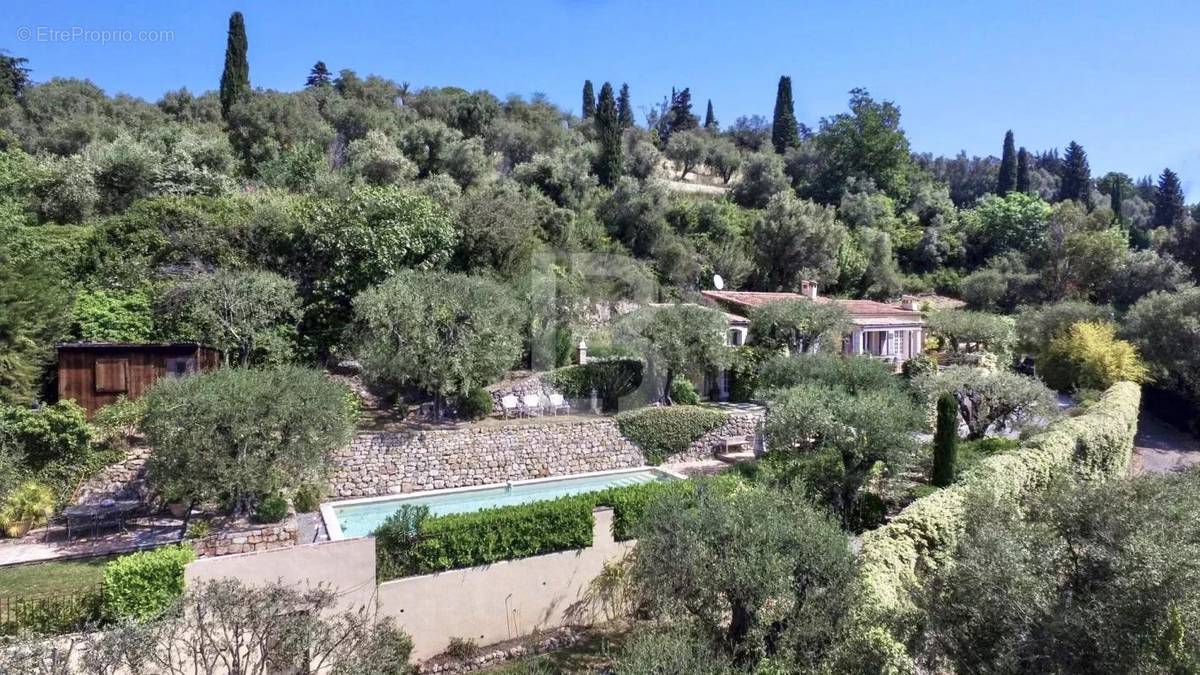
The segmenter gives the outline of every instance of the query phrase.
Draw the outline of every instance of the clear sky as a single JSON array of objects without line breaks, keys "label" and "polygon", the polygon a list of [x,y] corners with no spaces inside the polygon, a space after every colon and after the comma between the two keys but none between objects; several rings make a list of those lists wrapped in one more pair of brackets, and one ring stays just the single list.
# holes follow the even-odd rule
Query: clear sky
[{"label": "clear sky", "polygon": [[[1190,200],[1200,200],[1200,2],[979,2],[972,0],[889,2],[613,2],[597,0],[480,0],[468,2],[152,2],[9,0],[0,18],[0,48],[29,59],[35,81],[64,76],[89,78],[110,93],[123,92],[154,100],[167,90],[185,86],[196,92],[215,88],[221,72],[228,13],[236,9],[246,15],[252,84],[257,87],[296,90],[315,61],[422,86],[452,85],[504,94],[543,92],[559,104],[578,113],[582,80],[629,82],[636,109],[661,99],[674,86],[691,88],[698,114],[709,97],[723,125],[744,114],[771,115],[777,78],[783,73],[792,76],[797,118],[813,127],[821,117],[844,110],[848,89],[861,86],[898,104],[914,150],[939,154],[999,154],[1005,129],[1013,128],[1018,144],[1034,149],[1061,148],[1074,139],[1087,149],[1094,175],[1117,169],[1137,177],[1170,167],[1180,172]],[[102,42],[69,35],[72,29],[133,32],[133,42]],[[138,42],[140,31],[171,31],[166,40]],[[48,29],[68,31],[65,38],[51,39]]]}]

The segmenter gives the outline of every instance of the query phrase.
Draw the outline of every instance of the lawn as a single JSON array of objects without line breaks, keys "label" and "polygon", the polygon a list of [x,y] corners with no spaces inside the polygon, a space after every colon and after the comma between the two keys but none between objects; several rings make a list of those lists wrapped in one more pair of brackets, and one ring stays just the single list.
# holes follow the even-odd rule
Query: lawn
[{"label": "lawn", "polygon": [[0,568],[0,599],[34,595],[51,594],[91,589],[100,584],[102,580],[104,566],[113,557],[103,557],[80,560],[64,561],[54,561]]}]

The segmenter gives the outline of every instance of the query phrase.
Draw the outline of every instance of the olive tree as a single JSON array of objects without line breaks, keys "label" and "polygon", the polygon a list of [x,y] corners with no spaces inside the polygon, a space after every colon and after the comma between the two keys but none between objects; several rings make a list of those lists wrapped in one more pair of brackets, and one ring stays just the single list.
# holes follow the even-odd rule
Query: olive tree
[{"label": "olive tree", "polygon": [[927,319],[929,332],[953,350],[974,352],[983,351],[999,354],[1007,354],[1012,348],[1015,338],[1014,322],[1011,318],[984,312],[965,310],[945,310],[931,313]]},{"label": "olive tree", "polygon": [[1007,371],[992,372],[967,366],[949,366],[940,373],[923,376],[914,381],[915,388],[931,401],[946,393],[954,394],[959,404],[959,413],[968,429],[968,438],[973,440],[983,438],[989,431],[1018,430],[1031,425],[1043,424],[1057,416],[1059,411],[1055,394],[1039,380]]},{"label": "olive tree", "polygon": [[762,216],[752,229],[751,240],[761,288],[772,291],[793,291],[798,289],[802,279],[816,279],[824,283],[835,281],[838,275],[838,255],[848,236],[847,228],[836,220],[836,209],[798,198],[784,192],[771,198]]},{"label": "olive tree", "polygon": [[642,349],[647,360],[655,367],[664,370],[664,385],[660,401],[670,406],[672,386],[677,375],[706,371],[726,366],[733,357],[726,343],[727,321],[721,312],[693,304],[677,304],[650,308],[640,311],[641,316],[628,318],[640,327],[637,331],[641,344],[628,346]]},{"label": "olive tree", "polygon": [[706,161],[710,139],[709,134],[702,130],[694,129],[673,134],[667,144],[665,153],[668,159],[674,162],[680,169],[679,180],[684,180],[689,172]]},{"label": "olive tree", "polygon": [[181,378],[162,378],[145,396],[146,411],[142,427],[154,452],[146,464],[150,484],[171,502],[225,502],[235,514],[248,514],[262,497],[299,484],[320,482],[331,464],[333,453],[350,441],[356,412],[349,389],[319,371],[293,366],[259,369],[227,369]]},{"label": "olive tree", "polygon": [[1173,390],[1195,402],[1200,400],[1200,288],[1189,288],[1175,293],[1159,292],[1150,293],[1135,304],[1126,316],[1122,335],[1136,347],[1149,368],[1149,374],[1157,384]]},{"label": "olive tree", "polygon": [[195,337],[222,350],[226,363],[234,362],[245,367],[257,356],[278,361],[289,357],[299,314],[299,301],[294,282],[271,272],[253,270],[245,271],[237,270],[202,274],[177,284],[165,297],[165,305],[172,306],[182,324],[195,332]]},{"label": "olive tree", "polygon": [[445,397],[463,394],[495,380],[519,360],[522,347],[521,314],[511,290],[484,278],[452,273],[404,271],[359,295],[354,301],[355,316],[362,327],[357,352],[368,375],[379,382],[417,387],[433,396],[437,415],[441,414]]},{"label": "olive tree", "polygon": [[785,349],[791,354],[816,352],[821,346],[841,349],[840,339],[850,326],[850,316],[844,308],[836,304],[822,304],[809,300],[787,300],[769,303],[753,309],[750,314],[751,323],[750,332],[751,341],[757,346],[772,349]]}]

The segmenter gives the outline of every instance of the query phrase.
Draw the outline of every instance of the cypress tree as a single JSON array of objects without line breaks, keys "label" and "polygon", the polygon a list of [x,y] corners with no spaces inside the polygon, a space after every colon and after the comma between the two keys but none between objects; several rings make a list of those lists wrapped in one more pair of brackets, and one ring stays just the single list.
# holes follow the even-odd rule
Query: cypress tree
[{"label": "cypress tree", "polygon": [[250,91],[249,68],[247,57],[248,47],[243,15],[235,10],[230,16],[228,29],[227,44],[223,74],[220,81],[219,94],[223,118],[227,118],[230,110],[234,103]]},{"label": "cypress tree", "polygon": [[1031,189],[1029,170],[1029,154],[1025,148],[1021,147],[1018,152],[1017,157],[1016,190],[1022,193],[1029,193]]},{"label": "cypress tree", "polygon": [[618,119],[622,129],[626,129],[634,126],[634,120],[630,96],[629,87],[627,83],[623,83],[618,98],[617,109],[618,107]]},{"label": "cypress tree", "polygon": [[937,400],[937,418],[933,443],[933,459],[932,484],[938,487],[947,487],[954,481],[957,458],[958,428],[958,403],[953,393],[945,393]]},{"label": "cypress tree", "polygon": [[323,61],[318,61],[312,68],[309,75],[306,80],[305,88],[311,88],[329,85],[332,80],[330,73],[326,65]]},{"label": "cypress tree", "polygon": [[1009,130],[1005,135],[997,185],[997,195],[1002,196],[1006,195],[1016,187],[1017,179],[1017,159],[1013,132]]},{"label": "cypress tree", "polygon": [[600,149],[595,170],[602,185],[612,186],[622,174],[623,161],[622,152],[622,129],[611,83],[605,82],[601,89],[594,122]]},{"label": "cypress tree", "polygon": [[1114,186],[1109,195],[1110,197],[1110,209],[1112,210],[1117,221],[1122,221],[1123,197],[1123,188],[1120,186]]},{"label": "cypress tree", "polygon": [[1182,223],[1185,218],[1184,196],[1178,175],[1167,167],[1160,176],[1154,200],[1153,226],[1158,227],[1174,227]]},{"label": "cypress tree", "polygon": [[1073,141],[1067,146],[1062,162],[1061,179],[1058,200],[1074,200],[1089,206],[1090,198],[1090,170],[1086,154],[1082,146]]},{"label": "cypress tree", "polygon": [[582,95],[582,118],[587,119],[593,117],[596,109],[596,103],[593,88],[593,83],[589,80],[585,80]]},{"label": "cypress tree", "polygon": [[794,112],[791,81],[789,76],[781,76],[778,85],[772,127],[772,142],[776,152],[782,154],[787,148],[799,145],[799,136],[798,125]]},{"label": "cypress tree", "polygon": [[715,130],[718,124],[715,118],[711,99],[708,99],[706,113],[703,127],[708,130]]}]

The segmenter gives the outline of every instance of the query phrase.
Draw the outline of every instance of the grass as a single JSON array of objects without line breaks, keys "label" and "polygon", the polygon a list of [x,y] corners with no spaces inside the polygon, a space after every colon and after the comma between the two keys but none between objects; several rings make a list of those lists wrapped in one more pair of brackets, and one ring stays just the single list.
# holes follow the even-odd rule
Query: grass
[{"label": "grass", "polygon": [[102,582],[104,565],[113,557],[103,557],[80,560],[64,561],[53,561],[0,568],[0,598],[11,598],[34,595],[65,593],[94,588]]}]

